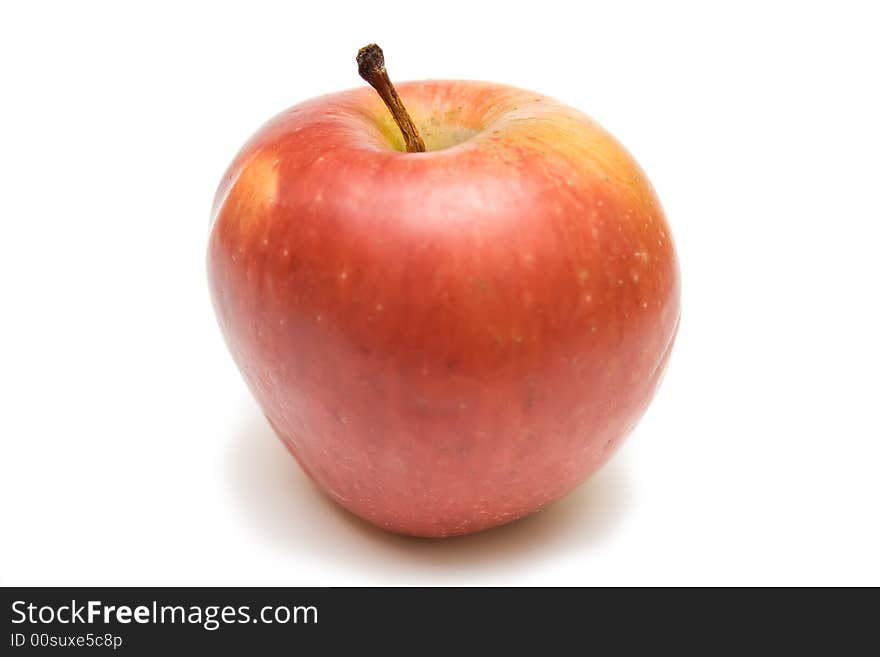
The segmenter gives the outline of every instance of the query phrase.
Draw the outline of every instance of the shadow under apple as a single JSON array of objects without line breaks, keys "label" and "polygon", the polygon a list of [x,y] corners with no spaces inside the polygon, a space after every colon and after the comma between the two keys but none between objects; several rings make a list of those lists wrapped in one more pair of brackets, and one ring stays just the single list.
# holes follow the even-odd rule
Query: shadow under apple
[{"label": "shadow under apple", "polygon": [[442,539],[424,539],[396,535],[375,527],[350,513],[325,496],[301,470],[253,404],[249,404],[242,425],[230,449],[229,464],[233,496],[239,500],[242,514],[249,525],[283,550],[297,552],[315,560],[340,562],[347,567],[363,563],[373,576],[388,573],[387,584],[403,583],[401,577],[416,584],[423,578],[447,574],[452,577],[476,573],[502,575],[526,564],[537,556],[584,549],[597,545],[610,534],[629,505],[631,491],[624,466],[618,457],[577,490],[539,512],[510,524],[472,535]]}]

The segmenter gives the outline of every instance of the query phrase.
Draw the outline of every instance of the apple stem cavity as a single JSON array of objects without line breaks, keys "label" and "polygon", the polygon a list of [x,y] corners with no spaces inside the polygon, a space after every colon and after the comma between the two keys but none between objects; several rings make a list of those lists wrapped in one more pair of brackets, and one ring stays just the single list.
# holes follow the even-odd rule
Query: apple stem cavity
[{"label": "apple stem cavity", "polygon": [[388,108],[403,135],[407,152],[426,152],[426,147],[416,127],[391,81],[385,67],[383,50],[377,44],[369,44],[359,50],[356,59],[360,76],[376,90]]}]

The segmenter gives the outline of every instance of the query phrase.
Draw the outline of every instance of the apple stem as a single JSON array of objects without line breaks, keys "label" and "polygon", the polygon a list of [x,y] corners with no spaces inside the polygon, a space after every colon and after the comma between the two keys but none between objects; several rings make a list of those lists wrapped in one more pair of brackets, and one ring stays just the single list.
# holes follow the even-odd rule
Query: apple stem
[{"label": "apple stem", "polygon": [[360,76],[376,90],[388,108],[403,135],[407,152],[426,152],[426,147],[416,127],[391,81],[385,67],[384,56],[380,47],[374,43],[359,49],[356,59]]}]

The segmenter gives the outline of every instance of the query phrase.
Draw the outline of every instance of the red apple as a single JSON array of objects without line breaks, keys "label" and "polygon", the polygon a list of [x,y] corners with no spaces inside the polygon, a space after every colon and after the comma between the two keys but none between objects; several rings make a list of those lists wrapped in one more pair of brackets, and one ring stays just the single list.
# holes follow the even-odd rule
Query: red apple
[{"label": "red apple", "polygon": [[670,231],[657,197],[640,167],[616,140],[585,115],[539,94],[496,84],[460,81],[401,83],[398,88],[428,151],[405,152],[401,132],[376,92],[367,87],[321,97],[288,109],[263,126],[239,153],[223,178],[214,203],[208,258],[210,288],[219,322],[233,357],[272,426],[309,476],[337,503],[374,524],[396,532],[434,537],[464,534],[506,523],[535,511],[574,489],[609,459],[649,405],[669,356],[680,314],[678,266]]}]

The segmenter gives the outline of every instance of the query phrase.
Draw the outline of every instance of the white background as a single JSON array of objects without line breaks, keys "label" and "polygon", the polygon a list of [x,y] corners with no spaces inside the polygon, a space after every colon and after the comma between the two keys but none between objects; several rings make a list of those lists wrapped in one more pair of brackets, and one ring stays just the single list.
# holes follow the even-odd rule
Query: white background
[{"label": "white background", "polygon": [[[880,433],[877,409],[880,390],[880,158],[877,18],[869,3],[736,3],[723,10],[709,4],[508,2],[371,3],[322,2],[210,4],[22,3],[0,9],[0,314],[0,583],[37,585],[648,584],[880,584]],[[378,531],[340,510],[315,491],[261,418],[222,342],[209,302],[204,262],[210,203],[220,176],[240,145],[263,121],[289,105],[323,93],[360,85],[353,59],[357,48],[372,40],[384,46],[392,78],[474,78],[509,83],[556,97],[594,116],[629,148],[653,179],[674,230],[683,270],[683,320],[668,374],[651,409],[614,462],[575,493],[528,520],[479,535],[444,541],[413,540]]]}]

